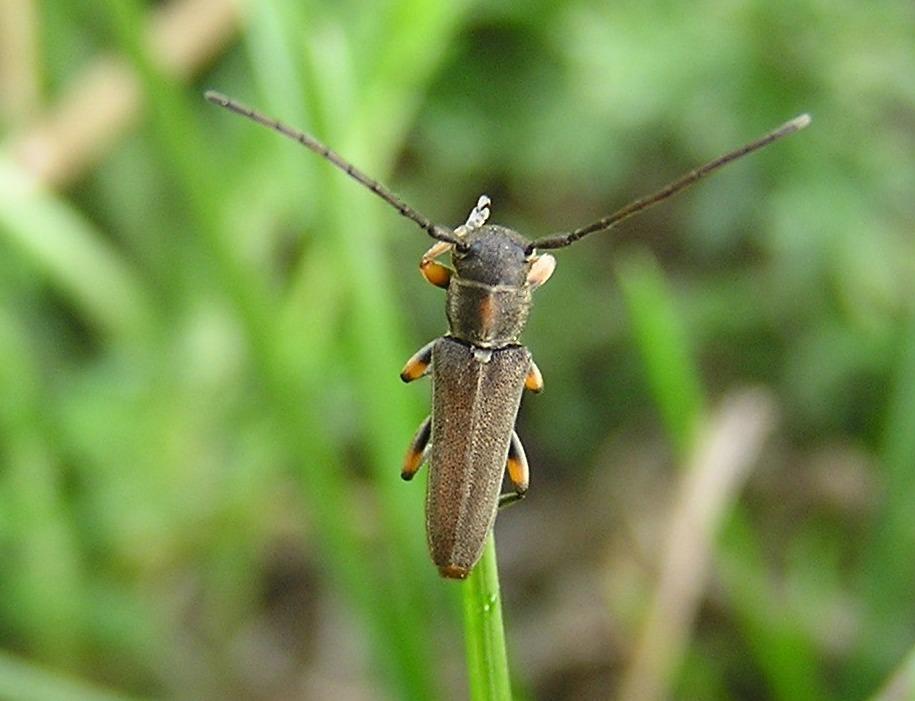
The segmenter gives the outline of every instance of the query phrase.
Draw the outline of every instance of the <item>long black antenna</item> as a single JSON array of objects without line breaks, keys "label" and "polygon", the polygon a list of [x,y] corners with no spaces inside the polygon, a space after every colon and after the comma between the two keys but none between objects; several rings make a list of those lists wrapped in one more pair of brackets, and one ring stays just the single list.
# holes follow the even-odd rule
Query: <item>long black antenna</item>
[{"label": "long black antenna", "polygon": [[209,101],[271,129],[301,144],[324,158],[392,206],[403,216],[413,221],[433,238],[461,247],[465,246],[451,230],[436,224],[419,212],[408,205],[382,184],[368,176],[338,154],[310,135],[287,125],[216,91],[206,91],[205,98]]},{"label": "long black antenna", "polygon": [[763,148],[780,139],[804,128],[810,124],[812,118],[807,114],[802,114],[756,140],[723,155],[691,171],[652,194],[634,201],[613,213],[591,224],[570,232],[549,235],[531,242],[528,247],[529,253],[536,249],[553,249],[567,246],[591,233],[611,228],[628,218],[663,201],[720,168],[746,155]]}]

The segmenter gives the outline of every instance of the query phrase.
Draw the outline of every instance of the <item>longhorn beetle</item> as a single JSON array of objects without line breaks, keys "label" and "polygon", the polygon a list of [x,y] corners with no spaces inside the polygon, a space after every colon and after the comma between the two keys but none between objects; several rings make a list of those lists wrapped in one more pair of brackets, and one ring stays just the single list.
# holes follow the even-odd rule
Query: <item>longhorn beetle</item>
[{"label": "longhorn beetle", "polygon": [[[530,241],[509,228],[488,223],[490,199],[482,195],[464,224],[454,229],[436,224],[314,138],[216,92],[207,91],[207,100],[274,130],[317,153],[396,209],[437,241],[421,258],[420,269],[427,282],[446,289],[447,334],[428,343],[408,360],[400,376],[409,383],[432,372],[432,414],[423,421],[411,441],[400,476],[409,481],[428,458],[430,469],[426,500],[426,533],[432,559],[443,577],[464,579],[478,560],[499,508],[522,498],[529,487],[529,470],[525,452],[514,428],[523,390],[542,391],[543,378],[530,353],[519,341],[531,307],[533,292],[550,278],[556,266],[554,256],[538,251],[565,247],[594,232],[612,228],[629,217],[664,200],[725,165],[808,126],[810,115],[802,114],[760,138],[700,166],[660,189],[587,226]],[[505,470],[514,489],[510,493],[499,494]],[[451,268],[435,260],[450,252]]]}]

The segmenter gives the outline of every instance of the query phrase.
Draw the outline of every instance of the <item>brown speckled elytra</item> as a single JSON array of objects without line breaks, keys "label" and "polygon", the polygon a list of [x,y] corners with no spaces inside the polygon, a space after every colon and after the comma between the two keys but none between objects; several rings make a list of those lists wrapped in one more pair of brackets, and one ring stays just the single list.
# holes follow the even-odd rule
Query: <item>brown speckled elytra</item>
[{"label": "brown speckled elytra", "polygon": [[[443,577],[464,579],[475,565],[500,507],[524,497],[529,485],[529,470],[523,447],[513,428],[524,388],[538,393],[543,387],[542,375],[519,338],[531,309],[532,292],[547,281],[555,269],[555,258],[537,251],[564,247],[591,233],[609,229],[630,216],[664,200],[721,167],[809,125],[810,116],[803,114],[756,140],[700,166],[651,195],[644,197],[589,225],[574,230],[529,241],[512,229],[488,224],[490,199],[482,195],[465,223],[453,229],[436,224],[314,138],[220,94],[207,91],[206,99],[293,139],[331,162],[438,241],[421,257],[420,270],[429,283],[446,289],[447,334],[427,344],[408,360],[400,376],[407,383],[432,372],[433,412],[421,424],[408,450],[400,476],[409,481],[425,461],[431,463],[426,502],[426,532],[432,558]],[[514,491],[500,495],[503,473],[507,472]],[[451,253],[451,268],[435,260],[444,253]]]}]

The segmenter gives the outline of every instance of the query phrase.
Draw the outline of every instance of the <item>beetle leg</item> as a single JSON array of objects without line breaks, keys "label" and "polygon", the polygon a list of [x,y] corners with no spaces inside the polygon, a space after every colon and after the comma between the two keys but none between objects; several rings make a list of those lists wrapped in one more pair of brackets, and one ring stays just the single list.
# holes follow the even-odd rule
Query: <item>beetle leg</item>
[{"label": "beetle leg", "polygon": [[514,487],[514,491],[500,495],[498,505],[501,508],[522,499],[525,495],[529,484],[529,468],[526,456],[521,442],[516,432],[512,431],[506,467],[510,481]]},{"label": "beetle leg", "polygon": [[532,290],[536,289],[540,286],[547,282],[554,272],[556,265],[556,260],[551,254],[542,254],[533,259],[533,262],[527,276],[527,282]]},{"label": "beetle leg", "polygon": [[543,377],[539,368],[532,359],[528,373],[525,379],[525,388],[531,392],[538,393],[542,391],[544,386]]},{"label": "beetle leg", "polygon": [[431,416],[428,416],[420,425],[409,446],[403,465],[401,473],[401,478],[407,481],[411,480],[424,462],[425,455],[431,433]]},{"label": "beetle leg", "polygon": [[420,263],[420,270],[425,279],[430,283],[441,288],[448,288],[452,272],[449,268],[435,261],[434,259],[450,250],[454,245],[443,241],[439,241],[427,250],[422,257]]},{"label": "beetle leg", "polygon": [[427,374],[431,364],[433,348],[437,339],[425,345],[410,358],[405,365],[400,375],[403,382],[408,383],[418,379]]}]

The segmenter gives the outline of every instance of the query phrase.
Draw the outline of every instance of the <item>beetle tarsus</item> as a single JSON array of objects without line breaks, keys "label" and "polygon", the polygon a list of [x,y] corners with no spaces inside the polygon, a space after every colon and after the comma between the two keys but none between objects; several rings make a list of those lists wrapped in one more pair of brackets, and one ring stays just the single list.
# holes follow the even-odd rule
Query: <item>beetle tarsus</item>
[{"label": "beetle tarsus", "polygon": [[515,503],[522,500],[526,496],[526,492],[509,492],[499,495],[498,507],[500,510]]}]

